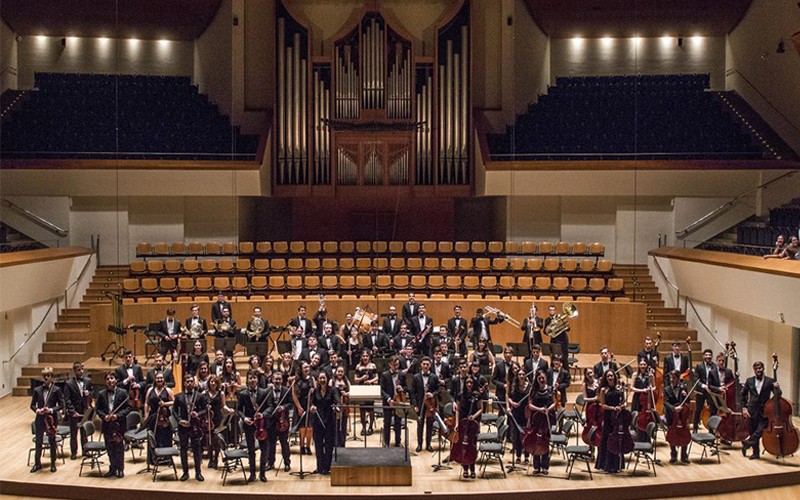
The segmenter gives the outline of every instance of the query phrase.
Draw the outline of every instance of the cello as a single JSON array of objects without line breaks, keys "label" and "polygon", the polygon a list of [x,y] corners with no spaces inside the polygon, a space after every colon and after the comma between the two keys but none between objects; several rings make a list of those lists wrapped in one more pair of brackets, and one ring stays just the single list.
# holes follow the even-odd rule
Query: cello
[{"label": "cello", "polygon": [[452,460],[464,466],[474,465],[478,457],[477,436],[480,430],[480,426],[479,422],[471,418],[471,411],[479,398],[479,394],[476,391],[470,401],[470,406],[468,416],[461,419],[458,425],[457,432],[458,439],[452,443],[451,451],[450,455]]},{"label": "cello", "polygon": [[[800,446],[800,442],[797,429],[792,425],[792,403],[784,398],[781,389],[777,388],[773,390],[774,396],[765,404],[764,415],[769,421],[763,433],[762,440],[765,451],[777,457],[784,457],[795,453]],[[778,355],[773,352],[773,378],[777,384]]]},{"label": "cello", "polygon": [[744,441],[749,435],[749,418],[743,416],[742,412],[741,391],[739,376],[738,357],[735,342],[730,342],[729,347],[729,355],[734,359],[734,379],[731,387],[727,392],[733,391],[733,400],[728,402],[728,407],[733,409],[721,416],[722,419],[718,428],[718,431],[722,439],[729,441]]},{"label": "cello", "polygon": [[[597,400],[588,403],[585,410],[586,416],[586,421],[581,436],[584,442],[591,446],[599,446],[601,440],[604,416],[604,411],[599,401]],[[589,438],[592,428],[595,428],[594,436],[590,442]],[[592,389],[596,391],[599,385],[596,380],[593,385]]]},{"label": "cello", "polygon": [[619,410],[613,412],[609,422],[612,428],[608,438],[607,446],[610,453],[620,456],[620,461],[624,455],[632,452],[634,448],[634,441],[629,430],[632,420],[632,415],[630,411],[624,407]]},{"label": "cello", "polygon": [[[654,380],[653,391],[653,398],[654,406],[658,414],[663,414],[663,395],[660,389],[664,387],[664,374],[662,369],[657,364],[653,368],[653,376]],[[654,350],[657,356],[659,346],[663,337],[659,331],[656,336],[656,340],[654,343]]]},{"label": "cello", "polygon": [[524,452],[537,456],[545,455],[549,453],[551,432],[550,427],[550,417],[549,412],[533,412],[529,404],[526,410],[528,418],[528,424],[524,432],[523,445]]},{"label": "cello", "polygon": [[648,390],[637,394],[640,404],[640,410],[637,417],[637,427],[640,431],[645,432],[650,421],[651,422],[659,423],[659,421],[655,399],[656,388],[653,386],[654,380],[653,370],[651,368],[649,378],[649,382]]},{"label": "cello", "polygon": [[698,382],[695,383],[691,390],[687,391],[685,385],[680,381],[680,393],[685,393],[684,398],[680,404],[681,410],[672,412],[672,421],[667,432],[666,437],[667,442],[672,446],[681,448],[688,445],[691,441],[691,434],[690,429],[692,408],[688,403],[694,389]]}]

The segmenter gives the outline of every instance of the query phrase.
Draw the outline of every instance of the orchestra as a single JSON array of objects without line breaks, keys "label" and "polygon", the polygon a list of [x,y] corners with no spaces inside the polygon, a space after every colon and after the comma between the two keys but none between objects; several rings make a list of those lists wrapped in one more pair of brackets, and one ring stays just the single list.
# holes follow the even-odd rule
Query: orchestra
[{"label": "orchestra", "polygon": [[[689,464],[690,429],[697,430],[710,413],[725,418],[738,408],[745,439],[740,435],[728,441],[742,443],[742,453],[752,450],[751,459],[760,458],[761,442],[770,431],[765,406],[781,394],[777,381],[764,375],[764,362],[753,363],[753,375],[739,389],[737,371],[727,368],[728,357],[737,361],[732,345],[712,362],[713,351],[705,349],[702,362],[692,369],[691,359],[681,352],[682,341],[671,341],[672,352],[665,356],[666,382],[660,385],[655,376],[659,365],[658,344],[648,337],[634,359],[620,368],[608,346],[601,347],[598,360],[575,373],[582,407],[573,406],[572,373],[563,363],[562,350],[552,350],[549,359],[542,355],[541,339],[549,335],[546,325],[565,319],[553,311],[543,322],[533,306],[521,328],[522,360],[509,342],[498,357],[492,352],[489,325],[516,321],[488,305],[498,318],[490,320],[480,308],[469,326],[457,305],[448,323],[435,328],[424,307],[411,293],[406,304],[407,321],[397,318],[396,306],[390,306],[384,320],[361,308],[342,323],[342,337],[324,306],[313,320],[306,319],[304,306],[283,328],[291,337],[290,345],[274,354],[247,356],[247,381],[241,381],[236,363],[243,359],[237,347],[253,341],[253,331],[265,342],[269,331],[258,306],[232,353],[217,348],[211,365],[200,333],[206,329],[195,305],[185,327],[198,333],[188,354],[173,346],[172,332],[182,331],[171,307],[161,323],[166,333],[150,367],[141,367],[130,350],[125,352],[123,364],[105,376],[106,386],[93,405],[94,390],[82,364],[76,362],[62,392],[53,382],[52,368],[42,371],[43,384],[34,390],[31,408],[35,413],[36,460],[31,472],[40,471],[45,435],[51,450],[51,471],[56,471],[55,432],[61,410],[70,430],[70,455],[73,460],[86,442],[82,424],[88,419],[99,418],[108,448],[109,469],[105,477],[123,477],[127,413],[142,408],[141,429],[150,432],[154,448],[179,447],[183,482],[189,478],[189,450],[192,454],[195,480],[203,481],[203,455],[210,470],[219,468],[221,446],[237,445],[242,430],[250,468],[248,482],[256,481],[255,453],[260,451],[259,480],[266,482],[266,472],[275,468],[277,447],[280,441],[283,471],[290,471],[293,435],[302,455],[316,454],[316,474],[327,475],[331,473],[333,448],[345,446],[348,439],[367,440],[381,424],[380,443],[385,447],[412,447],[400,430],[416,423],[416,453],[432,453],[449,441],[452,445],[449,460],[462,465],[461,478],[474,478],[481,416],[487,410],[505,415],[513,472],[519,463],[534,474],[550,474],[550,433],[562,427],[560,408],[580,409],[580,428],[571,432],[595,449],[595,469],[611,474],[622,472],[633,441],[648,441],[650,422],[665,430],[672,464]],[[380,386],[376,400],[349,402],[353,386]],[[453,402],[447,438],[436,443],[432,438],[448,402]],[[222,300],[214,334],[230,335],[223,323],[236,324],[229,315],[229,305]],[[183,365],[181,393],[173,394],[175,363]],[[376,422],[377,404],[382,405],[383,422]],[[155,465],[153,451],[148,444],[148,464]],[[663,398],[663,413],[657,404],[657,397]],[[636,371],[624,370],[636,361]],[[370,318],[363,325],[356,318]]]}]

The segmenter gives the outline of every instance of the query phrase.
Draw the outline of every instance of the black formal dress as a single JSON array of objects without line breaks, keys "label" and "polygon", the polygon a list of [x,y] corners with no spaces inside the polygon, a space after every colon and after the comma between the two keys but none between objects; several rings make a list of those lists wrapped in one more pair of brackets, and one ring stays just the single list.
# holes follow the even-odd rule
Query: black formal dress
[{"label": "black formal dress", "polygon": [[[166,407],[160,408],[160,402],[166,402],[170,401],[170,395],[165,387],[159,392],[154,388],[150,388],[147,393],[146,400],[149,410],[148,418],[144,423],[145,428],[154,433],[156,447],[171,447],[173,431],[169,420],[170,408]],[[152,448],[148,446],[148,463],[154,464],[154,457]],[[166,419],[159,417],[160,412],[164,411]]]},{"label": "black formal dress", "polygon": [[[614,430],[612,423],[612,419],[614,415],[614,411],[606,411],[604,415],[604,421],[602,439],[598,451],[595,468],[611,473],[615,473],[624,468],[624,457],[610,452],[608,448],[608,441],[609,437]],[[615,388],[609,388],[605,395],[605,405],[610,406],[619,406],[623,404],[624,400],[624,393]]]},{"label": "black formal dress", "polygon": [[311,405],[316,407],[316,412],[310,416],[313,430],[317,464],[317,472],[323,475],[329,475],[332,459],[333,449],[335,445],[336,423],[335,411],[334,406],[339,404],[338,390],[334,387],[328,387],[324,394],[321,388],[317,387],[313,392],[311,398]]}]

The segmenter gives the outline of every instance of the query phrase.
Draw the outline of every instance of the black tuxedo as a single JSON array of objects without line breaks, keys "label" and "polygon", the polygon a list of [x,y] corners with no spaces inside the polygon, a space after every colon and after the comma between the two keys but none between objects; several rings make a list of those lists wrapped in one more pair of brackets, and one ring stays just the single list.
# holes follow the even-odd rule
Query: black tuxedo
[{"label": "black tuxedo", "polygon": [[[168,367],[164,367],[160,372],[164,374],[165,385],[170,388],[175,388],[175,381],[172,369]],[[153,386],[155,381],[155,377],[158,372],[156,368],[153,368],[148,371],[146,379],[146,385],[148,388]]]},{"label": "black tuxedo", "polygon": [[431,372],[436,374],[440,382],[440,385],[445,385],[449,383],[452,376],[451,366],[448,363],[442,362],[438,368],[435,362],[431,365]]},{"label": "black tuxedo", "polygon": [[702,385],[706,385],[711,392],[720,393],[719,371],[715,363],[710,364],[707,371],[705,362],[702,362],[696,366],[695,371],[696,378],[699,382],[697,390],[699,391],[696,397],[696,407],[694,421],[694,428],[697,430],[703,407],[707,401],[711,415],[716,415],[717,409],[713,399],[709,397],[705,389],[702,388]]},{"label": "black tuxedo", "polygon": [[253,331],[252,320],[248,320],[246,328],[245,335],[247,335],[247,340],[251,342],[265,342],[269,336],[270,332],[270,324],[266,319],[262,317],[261,319],[263,322],[263,329],[261,334],[256,336],[251,337],[248,333]]},{"label": "black tuxedo", "polygon": [[[406,391],[406,376],[399,371],[396,374],[397,380],[396,385],[390,369],[381,374],[379,382],[381,393],[382,402],[384,406],[388,406],[390,400],[396,399],[396,386],[398,386]],[[390,409],[385,409],[383,413],[384,420],[383,433],[383,445],[387,447],[390,445],[390,436],[392,428],[394,428],[394,441],[396,446],[400,446],[401,419],[396,413]]]},{"label": "black tuxedo", "polygon": [[[543,318],[535,315],[532,322],[530,317],[525,318],[521,326],[521,330],[523,331],[523,337],[522,342],[526,343],[531,346],[537,344],[541,346],[543,342],[542,335],[542,330],[544,326]],[[535,329],[531,328],[535,325]]]},{"label": "black tuxedo", "polygon": [[[462,317],[460,318],[453,317],[448,320],[447,327],[448,332],[453,341],[453,348],[455,352],[455,343],[456,335],[458,335],[459,341],[458,352],[462,358],[467,356],[467,349],[466,344],[468,325],[468,320]],[[459,321],[455,322],[457,318]]]},{"label": "black tuxedo", "polygon": [[658,366],[659,362],[659,356],[655,348],[651,351],[647,351],[646,349],[641,349],[637,355],[637,362],[643,359],[646,361],[649,367],[654,369]]},{"label": "black tuxedo", "polygon": [[[328,365],[328,356],[327,349],[319,346],[315,349],[315,353],[320,356],[320,366]],[[302,351],[299,359],[302,361],[311,362],[311,358],[313,355],[309,347],[305,347]]]},{"label": "black tuxedo", "polygon": [[402,348],[406,345],[410,345],[413,340],[413,336],[408,334],[405,336],[398,335],[394,337],[393,342],[393,350],[399,353]]},{"label": "black tuxedo", "polygon": [[312,328],[316,331],[316,336],[321,337],[324,331],[324,324],[328,323],[332,325],[332,333],[335,335],[338,331],[338,324],[330,319],[328,315],[323,318],[318,310],[314,315],[312,320],[314,325]]},{"label": "black tuxedo", "polygon": [[[202,333],[201,337],[204,337],[208,332],[208,328],[207,321],[203,318],[198,316],[197,320],[202,327]],[[191,330],[192,324],[194,317],[190,317],[185,320],[184,325],[187,330]],[[187,335],[191,336],[191,332]]]},{"label": "black tuxedo", "polygon": [[498,401],[505,402],[507,391],[507,387],[506,387],[508,371],[509,367],[505,360],[502,358],[497,360],[491,377],[491,382],[495,385],[496,397]]},{"label": "black tuxedo", "polygon": [[211,309],[211,315],[212,323],[217,323],[222,320],[223,316],[222,312],[224,308],[228,308],[231,318],[233,315],[233,311],[231,305],[226,300],[221,301],[217,300],[212,304]]},{"label": "black tuxedo", "polygon": [[[302,318],[305,320],[303,329],[304,333],[304,337],[307,337],[311,335],[313,331],[313,320],[308,318]],[[290,320],[289,324],[295,331],[300,325],[300,316],[295,316]]]},{"label": "black tuxedo", "polygon": [[409,304],[407,301],[402,308],[402,320],[408,323],[411,318],[418,315],[419,303]]},{"label": "black tuxedo", "polygon": [[[177,349],[178,343],[178,337],[181,333],[181,322],[173,317],[172,322],[172,327],[170,330],[169,325],[168,318],[164,318],[159,323],[158,335],[161,337],[160,350],[162,356],[166,356],[167,352],[172,352]],[[170,335],[176,336],[176,339],[171,339]]]},{"label": "black tuxedo", "polygon": [[431,337],[432,339],[433,319],[427,315],[423,319],[416,315],[410,319],[409,333],[416,338],[424,329],[426,331],[421,338],[418,338],[415,346],[415,352],[419,354],[430,355]]},{"label": "black tuxedo", "polygon": [[[594,365],[593,369],[595,380],[602,380],[605,372],[602,361],[600,361]],[[609,360],[607,364],[607,368],[615,372],[619,369],[616,363],[610,360]],[[665,378],[667,378],[666,373],[665,374]]]},{"label": "black tuxedo", "polygon": [[394,321],[392,325],[392,318],[386,317],[383,322],[382,329],[383,333],[388,337],[386,338],[392,338],[398,335],[400,331],[400,326],[402,319],[395,316]]},{"label": "black tuxedo", "polygon": [[436,375],[431,372],[428,373],[426,386],[423,377],[423,373],[419,372],[413,376],[411,397],[412,403],[417,410],[418,416],[417,437],[418,445],[421,449],[423,438],[423,428],[427,429],[424,431],[426,446],[430,449],[432,438],[434,417],[427,417],[425,406],[425,392],[431,392],[435,398],[439,387],[439,381]]},{"label": "black tuxedo", "polygon": [[[115,371],[116,378],[118,382],[117,387],[129,392],[131,383],[125,381],[128,376],[126,364],[121,364]],[[134,382],[138,384],[142,389],[140,392],[141,397],[144,398],[144,387],[141,387],[145,379],[144,378],[142,367],[134,362],[131,366]]]},{"label": "black tuxedo", "polygon": [[375,335],[375,339],[373,339],[373,332],[370,332],[363,337],[364,347],[368,350],[374,354],[383,352],[388,350],[388,337],[382,332],[378,331]]},{"label": "black tuxedo", "polygon": [[[248,387],[247,387],[238,392],[237,412],[243,423],[246,418],[253,419],[256,413],[259,412],[266,418],[265,425],[269,422],[269,418],[275,410],[275,402],[271,390],[257,387],[253,395]],[[244,427],[245,436],[248,449],[249,466],[250,474],[255,475],[255,425],[247,425],[245,422]],[[268,449],[268,440],[266,439],[258,443],[260,452],[259,469],[260,475],[265,473],[269,454]]]},{"label": "black tuxedo", "polygon": [[485,333],[488,344],[493,344],[490,329],[490,325],[501,323],[506,319],[503,317],[497,316],[493,319],[489,319],[481,316],[475,316],[470,323],[470,327],[472,330],[473,343],[476,345],[482,334],[485,325]]},{"label": "black tuxedo", "polygon": [[326,351],[326,358],[330,357],[327,351],[331,350],[341,355],[342,343],[340,337],[333,332],[330,336],[320,335],[318,338],[318,342],[319,348]]},{"label": "black tuxedo", "polygon": [[768,419],[764,414],[764,407],[767,402],[774,395],[780,396],[782,391],[774,386],[775,380],[767,376],[763,376],[760,391],[758,389],[756,384],[757,380],[755,376],[747,378],[741,390],[742,404],[748,411],[750,415],[749,422],[749,431],[750,435],[747,441],[753,448],[753,455],[757,457],[761,455],[759,445],[764,429],[768,423]]},{"label": "black tuxedo", "polygon": [[525,360],[523,368],[528,377],[531,382],[535,382],[535,376],[537,371],[544,371],[546,374],[549,370],[549,366],[548,362],[544,358],[540,356],[537,363],[535,369],[534,366],[533,358],[529,358]]},{"label": "black tuxedo", "polygon": [[[667,425],[671,425],[673,421],[673,416],[675,407],[679,406],[684,400],[687,393],[687,388],[681,381],[677,387],[673,387],[667,380],[664,390],[664,402],[663,406]],[[684,461],[688,460],[688,445],[681,448],[681,454]],[[677,459],[677,447],[670,445],[671,459]],[[682,368],[686,365],[682,364]]]},{"label": "black tuxedo", "polygon": [[[561,346],[562,358],[562,365],[565,367],[569,366],[568,363],[568,347],[569,341],[568,334],[570,329],[568,328],[562,333],[554,338],[550,338],[549,342],[552,347],[555,343],[556,344]],[[543,326],[543,331],[546,330],[549,325],[553,320],[553,318],[549,316],[544,319]]]},{"label": "black tuxedo", "polygon": [[[668,374],[672,371],[676,369],[676,365],[674,356],[671,352],[670,354],[664,356],[663,363],[663,370],[664,374],[665,384],[668,384]],[[687,356],[681,353],[680,358],[680,366],[679,371],[682,373],[689,369],[690,369],[689,361]]]},{"label": "black tuxedo", "polygon": [[401,372],[412,375],[419,371],[419,362],[414,358],[407,358],[401,356],[399,360],[399,368]]},{"label": "black tuxedo", "polygon": [[[205,396],[196,389],[190,394],[184,392],[176,396],[173,408],[173,414],[179,423],[178,431],[180,446],[180,454],[181,464],[184,474],[188,473],[188,452],[190,448],[192,449],[195,472],[196,475],[201,474],[202,454],[202,443],[203,437],[202,433],[196,434],[196,430],[192,430],[191,414],[193,411],[197,413],[199,418],[207,413],[207,405]],[[189,422],[189,427],[182,424],[186,422]]]},{"label": "black tuxedo", "polygon": [[107,389],[100,392],[96,402],[96,410],[97,416],[102,420],[102,428],[109,458],[109,472],[124,472],[124,457],[125,445],[120,435],[117,443],[112,435],[112,431],[115,426],[112,422],[106,422],[104,419],[113,412],[116,416],[119,427],[119,431],[122,435],[126,430],[126,419],[130,409],[127,391],[118,386],[110,395]]},{"label": "black tuxedo", "polygon": [[282,385],[280,390],[276,392],[273,385],[266,390],[273,395],[271,396],[274,403],[272,412],[267,414],[268,444],[267,457],[268,465],[274,467],[276,456],[277,441],[281,441],[281,451],[283,460],[285,465],[290,465],[290,449],[288,436],[289,430],[278,432],[276,425],[278,415],[274,411],[280,406],[283,410],[288,418],[289,412],[294,406],[291,393],[287,387]]},{"label": "black tuxedo", "polygon": [[87,376],[82,377],[81,380],[83,387],[82,391],[75,376],[73,376],[65,383],[63,392],[66,411],[70,427],[70,445],[71,455],[76,455],[78,450],[78,439],[79,435],[82,449],[87,440],[87,437],[83,428],[79,425],[85,413],[89,408],[87,408],[84,392],[88,392],[89,398],[93,397],[94,389],[91,379]]},{"label": "black tuxedo", "polygon": [[[561,405],[566,407],[567,395],[567,389],[571,383],[571,377],[569,373],[569,370],[562,367],[556,376],[552,367],[547,373],[547,383],[554,388],[554,395],[557,390],[561,397]],[[554,382],[554,377],[555,379],[555,385]]]},{"label": "black tuxedo", "polygon": [[[30,407],[33,412],[39,409],[49,408],[52,418],[52,425],[57,427],[59,420],[59,413],[62,409],[63,405],[63,398],[61,389],[51,382],[49,388],[44,385],[37,387],[33,390]],[[45,434],[47,415],[42,415],[36,414],[34,425],[35,437],[35,464],[40,465],[40,458],[42,453],[43,439]],[[50,452],[51,465],[54,465],[56,461],[56,444],[57,432],[52,435],[48,435],[48,440]]]}]

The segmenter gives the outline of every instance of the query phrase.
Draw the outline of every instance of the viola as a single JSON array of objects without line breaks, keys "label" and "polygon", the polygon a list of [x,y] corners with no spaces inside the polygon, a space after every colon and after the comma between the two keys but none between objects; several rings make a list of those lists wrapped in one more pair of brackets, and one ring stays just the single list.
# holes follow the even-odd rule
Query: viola
[{"label": "viola", "polygon": [[625,455],[633,451],[634,447],[634,442],[629,430],[632,420],[632,413],[623,407],[620,411],[616,411],[612,414],[609,422],[612,427],[612,431],[609,435],[607,444],[609,452],[615,455]]},{"label": "viola", "polygon": [[48,414],[45,418],[45,431],[49,437],[55,437],[57,433],[57,426],[55,418],[53,414]]},{"label": "viola", "polygon": [[[584,426],[581,437],[585,443],[591,446],[599,446],[602,436],[602,432],[604,421],[604,410],[599,402],[594,401],[588,404],[586,408],[586,423]],[[592,441],[590,442],[589,437],[592,427],[596,429],[594,433]]]},{"label": "viola", "polygon": [[435,416],[438,411],[438,402],[435,396],[432,395],[429,397],[426,396],[424,401],[425,413],[425,417],[431,417]]},{"label": "viola", "polygon": [[523,440],[523,448],[526,452],[537,456],[549,454],[550,444],[550,418],[549,413],[531,412],[528,426],[525,430]]},{"label": "viola", "polygon": [[728,401],[728,405],[732,410],[722,416],[718,431],[722,439],[730,441],[744,441],[749,435],[749,418],[744,417],[742,413],[741,392],[739,378],[738,356],[735,347],[735,342],[729,342],[729,352],[734,361],[734,379],[731,385],[732,389],[727,392],[733,392],[733,401]]},{"label": "viola", "polygon": [[478,456],[478,450],[476,441],[480,426],[478,422],[464,417],[460,422],[458,428],[458,439],[452,444],[451,453],[451,460],[463,465],[474,465]]},{"label": "viola", "polygon": [[288,431],[289,427],[288,413],[283,406],[278,406],[276,409],[276,415],[277,417],[275,425],[278,432],[284,432]]},{"label": "viola", "polygon": [[[768,424],[762,435],[762,440],[765,451],[777,457],[784,457],[795,453],[800,445],[800,441],[797,430],[792,424],[792,406],[791,402],[782,397],[782,392],[776,388],[773,397],[765,404],[764,414],[768,420]],[[777,354],[773,354],[773,377],[777,383],[778,358]]]},{"label": "viola", "polygon": [[[443,420],[447,428],[450,429],[450,433],[444,436],[451,444],[459,440],[459,435],[458,431],[454,429],[455,421],[455,416],[451,415],[444,418]],[[445,432],[440,427],[439,432],[441,436]]]}]

